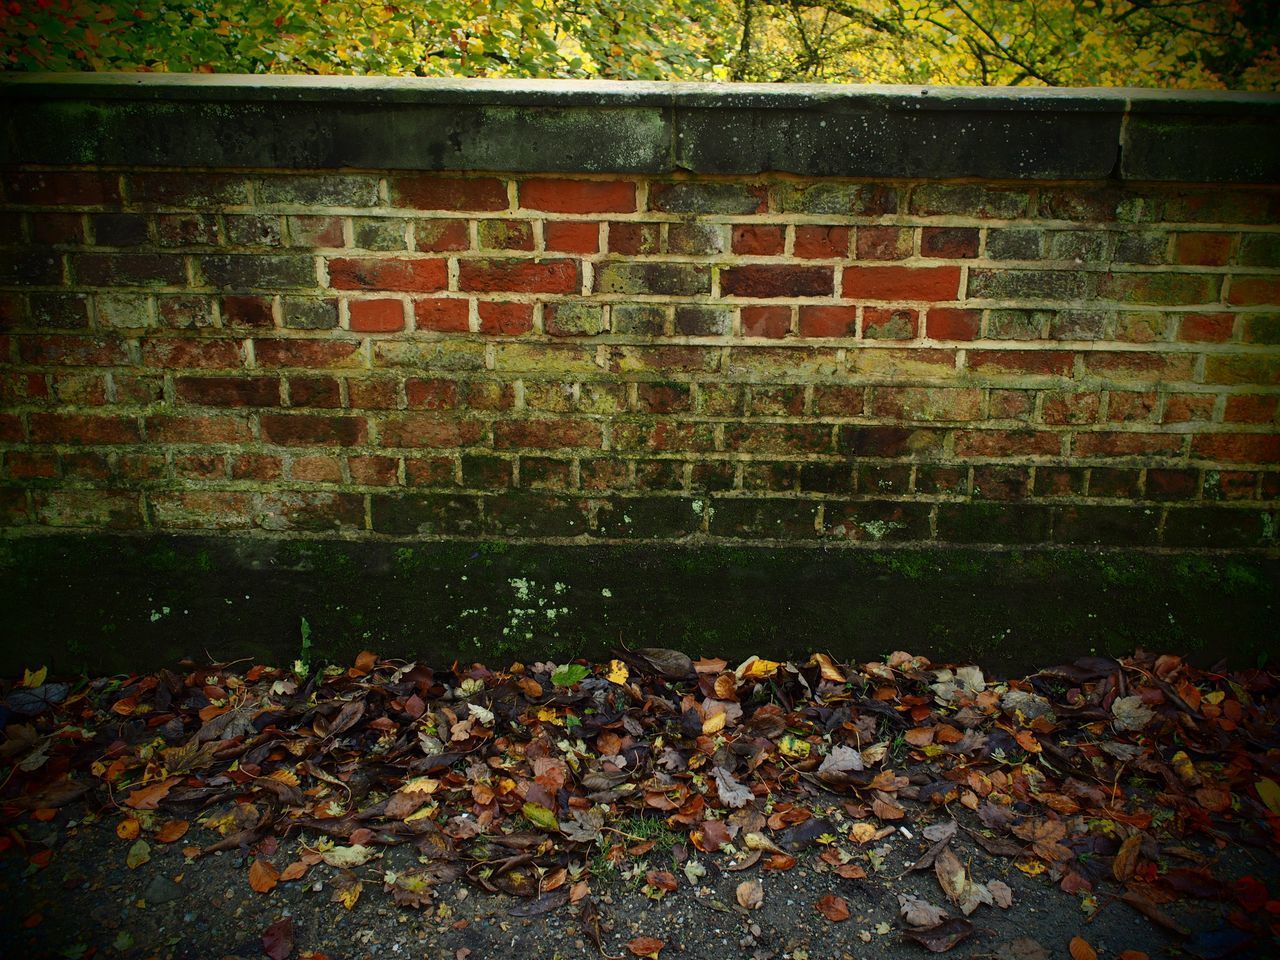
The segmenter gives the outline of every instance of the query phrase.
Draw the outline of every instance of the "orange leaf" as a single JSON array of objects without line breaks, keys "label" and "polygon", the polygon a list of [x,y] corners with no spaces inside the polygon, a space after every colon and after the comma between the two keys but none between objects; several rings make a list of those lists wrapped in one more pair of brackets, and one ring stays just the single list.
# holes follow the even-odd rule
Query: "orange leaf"
[{"label": "orange leaf", "polygon": [[249,870],[249,880],[251,888],[256,892],[265,894],[270,892],[276,885],[281,874],[269,861],[259,858],[254,861]]},{"label": "orange leaf", "polygon": [[303,877],[308,869],[306,864],[301,861],[295,861],[287,866],[281,874],[279,878],[282,882],[295,880]]},{"label": "orange leaf", "polygon": [[171,820],[162,825],[155,836],[158,841],[164,843],[173,843],[184,837],[189,828],[189,822],[184,820]]},{"label": "orange leaf", "polygon": [[846,901],[841,897],[834,895],[825,895],[816,902],[815,907],[822,916],[832,922],[840,922],[849,919],[850,912]]},{"label": "orange leaf", "polygon": [[1113,862],[1113,874],[1116,880],[1123,883],[1132,878],[1135,872],[1142,842],[1142,835],[1135,833],[1126,838],[1118,850]]},{"label": "orange leaf", "polygon": [[904,736],[906,742],[912,746],[918,747],[922,747],[932,743],[936,732],[933,727],[917,727],[907,730]]},{"label": "orange leaf", "polygon": [[835,867],[834,872],[839,876],[846,879],[865,879],[867,875],[864,868],[857,864],[850,863]]},{"label": "orange leaf", "polygon": [[29,859],[30,863],[39,868],[43,868],[47,866],[52,858],[54,852],[50,849],[44,849],[32,855]]},{"label": "orange leaf", "polygon": [[136,840],[140,833],[140,823],[135,819],[129,818],[122,821],[117,825],[116,830],[117,836],[122,839],[128,841]]},{"label": "orange leaf", "polygon": [[1078,936],[1074,936],[1069,943],[1069,950],[1072,960],[1097,960],[1097,953],[1088,942]]},{"label": "orange leaf", "polygon": [[1125,950],[1119,954],[1118,960],[1149,960],[1148,954],[1144,952],[1135,950]]},{"label": "orange leaf", "polygon": [[362,651],[356,658],[355,665],[351,673],[355,676],[367,675],[373,671],[377,661],[377,655],[370,651]]},{"label": "orange leaf", "polygon": [[792,869],[798,862],[795,857],[785,853],[774,853],[769,856],[764,865],[764,869],[771,870],[783,871]]},{"label": "orange leaf", "polygon": [[48,822],[53,820],[57,814],[56,808],[48,807],[34,809],[31,814],[34,820],[42,822]]},{"label": "orange leaf", "polygon": [[158,804],[182,778],[176,776],[134,790],[124,801],[126,805],[134,809],[147,810],[153,810],[157,808]]},{"label": "orange leaf", "polygon": [[665,945],[665,941],[646,936],[641,936],[633,939],[626,944],[628,950],[636,957],[656,958]]},{"label": "orange leaf", "polygon": [[1034,734],[1028,730],[1020,730],[1015,733],[1015,739],[1018,744],[1029,753],[1040,753],[1042,749]]}]

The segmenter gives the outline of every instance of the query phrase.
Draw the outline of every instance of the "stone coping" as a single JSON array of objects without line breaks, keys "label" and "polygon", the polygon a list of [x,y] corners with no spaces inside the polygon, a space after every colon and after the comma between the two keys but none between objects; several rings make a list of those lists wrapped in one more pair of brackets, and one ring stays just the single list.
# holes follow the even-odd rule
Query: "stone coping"
[{"label": "stone coping", "polygon": [[852,85],[650,83],[615,81],[495,80],[347,77],[79,73],[0,75],[0,100],[6,104],[0,163],[15,164],[326,169],[474,170],[606,174],[754,174],[774,172],[805,176],[1277,183],[1280,179],[1280,96],[1236,92],[1085,88],[997,88]]}]

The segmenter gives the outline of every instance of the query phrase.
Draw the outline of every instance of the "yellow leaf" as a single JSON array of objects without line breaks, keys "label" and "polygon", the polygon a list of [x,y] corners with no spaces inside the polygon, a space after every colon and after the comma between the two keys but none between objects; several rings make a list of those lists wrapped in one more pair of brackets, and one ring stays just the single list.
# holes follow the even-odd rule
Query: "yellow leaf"
[{"label": "yellow leaf", "polygon": [[139,839],[132,845],[127,854],[126,859],[126,863],[129,869],[136,869],[143,864],[150,860],[150,848],[146,841]]},{"label": "yellow leaf", "polygon": [[542,707],[537,710],[535,714],[536,719],[540,721],[556,721],[558,717],[556,709],[552,707]]},{"label": "yellow leaf", "polygon": [[793,759],[803,759],[809,756],[811,746],[808,742],[800,739],[790,734],[786,734],[779,743],[779,748],[782,754]]},{"label": "yellow leaf", "polygon": [[740,678],[758,680],[770,677],[779,669],[781,663],[762,659],[753,656],[739,667],[737,673]]},{"label": "yellow leaf", "polygon": [[358,879],[352,882],[342,883],[334,890],[332,900],[340,903],[348,910],[352,909],[358,900],[363,888],[363,882]]},{"label": "yellow leaf", "polygon": [[435,792],[440,785],[439,781],[428,777],[419,777],[408,780],[400,789],[402,793],[417,793],[430,794]]},{"label": "yellow leaf", "polygon": [[1222,702],[1225,697],[1225,691],[1214,691],[1204,696],[1203,701],[1212,705],[1216,705]]},{"label": "yellow leaf", "polygon": [[712,735],[722,730],[725,726],[727,718],[726,712],[722,710],[707,718],[702,725],[702,733],[705,735]]},{"label": "yellow leaf", "polygon": [[846,682],[847,678],[842,670],[826,654],[814,653],[810,660],[810,665],[817,665],[820,669],[820,674],[823,679],[831,682],[840,683]]},{"label": "yellow leaf", "polygon": [[1186,751],[1178,751],[1171,757],[1171,764],[1175,772],[1182,781],[1191,786],[1197,786],[1201,785],[1201,779]]},{"label": "yellow leaf", "polygon": [[47,667],[43,666],[35,671],[25,670],[21,686],[25,688],[35,688],[44,684],[48,671]]},{"label": "yellow leaf", "polygon": [[1268,778],[1258,780],[1257,791],[1261,800],[1273,814],[1280,815],[1280,785]]},{"label": "yellow leaf", "polygon": [[849,835],[851,840],[861,845],[865,844],[873,840],[878,832],[878,828],[874,825],[868,822],[858,822],[853,825]]},{"label": "yellow leaf", "polygon": [[606,677],[610,682],[620,685],[625,685],[629,677],[629,671],[626,665],[623,661],[613,658],[610,662],[610,667]]},{"label": "yellow leaf", "polygon": [[1015,865],[1020,871],[1029,876],[1037,876],[1045,872],[1047,868],[1042,862],[1029,860],[1016,862]]}]

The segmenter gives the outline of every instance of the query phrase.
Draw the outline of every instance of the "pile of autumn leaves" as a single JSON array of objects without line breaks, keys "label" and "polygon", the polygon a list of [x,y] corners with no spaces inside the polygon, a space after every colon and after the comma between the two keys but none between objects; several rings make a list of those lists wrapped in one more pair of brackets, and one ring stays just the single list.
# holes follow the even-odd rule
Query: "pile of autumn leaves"
[{"label": "pile of autumn leaves", "polygon": [[[226,665],[64,684],[30,672],[0,700],[0,761],[8,766],[0,801],[8,818],[53,819],[58,808],[76,801],[100,812],[116,809],[130,867],[147,861],[153,843],[185,843],[187,858],[233,848],[254,854],[247,882],[261,894],[326,864],[333,899],[351,909],[366,884],[355,872],[387,846],[410,844],[423,868],[383,872],[380,885],[401,907],[427,908],[437,885],[457,881],[528,899],[524,916],[577,903],[583,930],[600,946],[601,914],[590,893],[589,864],[598,857],[626,869],[654,845],[613,826],[627,817],[654,819],[688,835],[673,864],[694,885],[707,873],[700,854],[719,870],[790,869],[810,846],[837,876],[856,880],[886,869],[874,846],[907,823],[907,800],[952,812],[921,831],[930,846],[908,870],[932,870],[949,907],[901,896],[902,935],[934,952],[949,949],[973,932],[967,916],[982,905],[1008,908],[1012,891],[1001,881],[978,882],[948,845],[960,830],[1028,875],[1043,874],[1087,901],[1102,879],[1123,883],[1122,899],[1168,930],[1181,930],[1160,906],[1184,896],[1235,900],[1234,930],[1245,937],[1274,936],[1280,907],[1263,886],[1224,885],[1183,837],[1275,848],[1280,840],[1280,767],[1275,674],[1256,669],[1228,676],[1194,669],[1178,657],[1086,658],[1018,680],[990,681],[975,666],[941,667],[901,652],[884,661],[847,666],[819,653],[802,665],[751,658],[740,665],[654,648],[621,652],[607,665],[535,663],[495,672],[478,665],[443,670],[362,654],[353,666],[309,672]],[[679,886],[675,872],[630,867],[655,899]],[[292,832],[306,838],[298,861],[277,865],[278,838]],[[54,851],[31,849],[11,827],[0,844],[46,864]],[[848,903],[833,893],[814,905],[832,923],[848,919]],[[735,893],[743,911],[761,906],[760,882],[743,880]],[[635,956],[657,956],[663,943],[641,936],[628,945]],[[287,931],[273,930],[271,953],[283,951]]]}]

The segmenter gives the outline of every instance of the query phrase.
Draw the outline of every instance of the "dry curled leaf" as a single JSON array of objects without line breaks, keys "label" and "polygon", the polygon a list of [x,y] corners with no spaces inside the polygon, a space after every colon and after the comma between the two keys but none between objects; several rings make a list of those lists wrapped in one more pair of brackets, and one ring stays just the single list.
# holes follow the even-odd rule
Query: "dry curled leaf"
[{"label": "dry curled leaf", "polygon": [[634,956],[642,958],[657,958],[660,952],[665,946],[665,941],[647,936],[639,936],[627,942],[626,947]]},{"label": "dry curled leaf", "polygon": [[756,880],[747,880],[740,883],[736,888],[735,895],[738,904],[745,909],[751,910],[760,908],[763,904],[764,894],[763,888],[760,882]]}]

